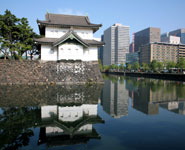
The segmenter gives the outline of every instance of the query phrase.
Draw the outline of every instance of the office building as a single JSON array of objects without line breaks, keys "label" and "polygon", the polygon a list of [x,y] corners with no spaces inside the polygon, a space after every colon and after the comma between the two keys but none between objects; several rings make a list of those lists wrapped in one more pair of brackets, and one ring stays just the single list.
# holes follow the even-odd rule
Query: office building
[{"label": "office building", "polygon": [[124,64],[126,61],[126,53],[130,52],[129,51],[129,45],[130,41],[129,34],[129,26],[124,26],[120,24],[115,24],[113,25],[104,31],[104,35],[103,42],[105,42],[105,46],[103,48],[103,65],[121,64]]},{"label": "office building", "polygon": [[180,37],[169,35],[168,31],[167,33],[162,34],[161,37],[161,42],[173,44],[180,44]]},{"label": "office building", "polygon": [[[102,61],[100,62],[103,63],[103,54],[104,46],[100,46],[102,47],[99,47],[98,52],[98,59]],[[101,41],[104,41],[104,35],[101,36]]]},{"label": "office building", "polygon": [[156,28],[151,27],[147,28],[143,30],[136,33],[135,34],[135,39],[134,37],[135,41],[135,49],[134,47],[135,52],[140,51],[140,47],[143,45],[154,42],[160,42],[160,28]]},{"label": "office building", "polygon": [[169,32],[169,35],[176,36],[181,38],[181,44],[185,44],[185,28],[181,28],[183,29],[179,29]]},{"label": "office building", "polygon": [[141,45],[140,58],[140,63],[149,63],[153,61],[151,60],[156,60],[162,62],[166,61],[170,61],[177,62],[180,56],[185,58],[185,45],[179,44],[174,44],[158,42],[154,42],[156,43],[149,43],[142,46]]},{"label": "office building", "polygon": [[126,56],[126,63],[130,64],[134,64],[135,62],[139,62],[139,53],[137,52],[133,52],[135,53],[127,53]]}]

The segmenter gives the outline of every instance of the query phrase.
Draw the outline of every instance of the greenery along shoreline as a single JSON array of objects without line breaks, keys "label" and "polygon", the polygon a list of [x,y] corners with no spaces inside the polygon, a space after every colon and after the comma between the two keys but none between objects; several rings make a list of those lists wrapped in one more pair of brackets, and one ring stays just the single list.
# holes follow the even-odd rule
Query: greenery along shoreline
[{"label": "greenery along shoreline", "polygon": [[123,64],[117,65],[113,64],[108,66],[109,65],[104,65],[104,67],[101,63],[101,61],[99,61],[99,66],[101,71],[104,72],[118,72],[122,71],[137,72],[147,72],[168,73],[183,73],[184,70],[185,72],[185,59],[183,58],[179,58],[179,61],[176,63],[172,61],[159,62],[155,60],[153,60],[150,64],[142,63],[142,65],[141,65],[137,62],[136,61],[133,65],[131,64],[126,63],[125,65]]}]

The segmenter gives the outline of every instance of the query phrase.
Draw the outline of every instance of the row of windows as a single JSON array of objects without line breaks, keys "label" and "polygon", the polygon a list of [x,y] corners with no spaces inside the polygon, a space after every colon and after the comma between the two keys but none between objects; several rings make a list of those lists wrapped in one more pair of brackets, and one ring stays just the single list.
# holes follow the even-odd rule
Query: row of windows
[{"label": "row of windows", "polygon": [[[60,50],[65,50],[62,48],[60,48]],[[66,49],[69,50],[71,50],[71,48]],[[79,49],[74,49],[77,50]]]},{"label": "row of windows", "polygon": [[[59,31],[57,30],[51,30],[52,33],[54,33],[58,34]],[[77,32],[79,33],[88,35],[90,33],[86,32]],[[68,32],[66,31],[62,31],[64,34]],[[76,30],[75,33],[77,34]]]}]

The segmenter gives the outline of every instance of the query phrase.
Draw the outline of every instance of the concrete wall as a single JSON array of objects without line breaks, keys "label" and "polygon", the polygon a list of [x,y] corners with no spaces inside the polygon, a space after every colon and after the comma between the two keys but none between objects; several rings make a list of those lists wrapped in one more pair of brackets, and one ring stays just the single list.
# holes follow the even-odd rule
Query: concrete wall
[{"label": "concrete wall", "polygon": [[96,62],[63,62],[49,61],[45,62],[41,61],[26,61],[0,60],[0,84],[26,84],[41,83],[43,84],[52,82],[61,84],[70,83],[74,84],[76,83],[97,82],[103,82],[102,76],[100,72],[98,63]]}]

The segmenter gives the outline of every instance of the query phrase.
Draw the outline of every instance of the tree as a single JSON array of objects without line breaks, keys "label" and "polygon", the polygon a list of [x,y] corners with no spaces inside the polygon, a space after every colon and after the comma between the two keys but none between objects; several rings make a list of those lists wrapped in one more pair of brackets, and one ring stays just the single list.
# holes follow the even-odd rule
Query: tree
[{"label": "tree", "polygon": [[129,70],[130,71],[132,67],[132,65],[131,64],[127,64],[127,70]]},{"label": "tree", "polygon": [[124,64],[120,64],[119,68],[120,70],[124,70]]},{"label": "tree", "polygon": [[148,64],[144,63],[142,63],[142,67],[144,71],[148,71],[150,69]]},{"label": "tree", "polygon": [[6,56],[9,55],[13,58],[16,59],[22,59],[22,56],[25,52],[30,51],[32,55],[33,54],[34,54],[36,50],[34,42],[34,38],[40,37],[33,31],[33,30],[29,25],[28,20],[25,18],[18,18],[14,15],[8,10],[6,10],[4,15],[0,15],[0,39],[0,46],[1,51],[4,55],[5,60],[6,58]]},{"label": "tree", "polygon": [[158,62],[155,60],[154,59],[151,63],[151,68],[153,71],[157,71],[158,67]]},{"label": "tree", "polygon": [[136,61],[133,65],[133,69],[136,70],[138,70],[140,67],[139,63],[137,62]]},{"label": "tree", "polygon": [[158,69],[160,72],[163,68],[164,70],[163,63],[162,62],[158,62]]},{"label": "tree", "polygon": [[170,68],[175,68],[176,67],[176,63],[172,61],[168,62],[167,63],[166,67],[169,71]]},{"label": "tree", "polygon": [[180,57],[177,64],[177,67],[182,70],[183,69],[185,69],[185,59],[181,57]]}]

